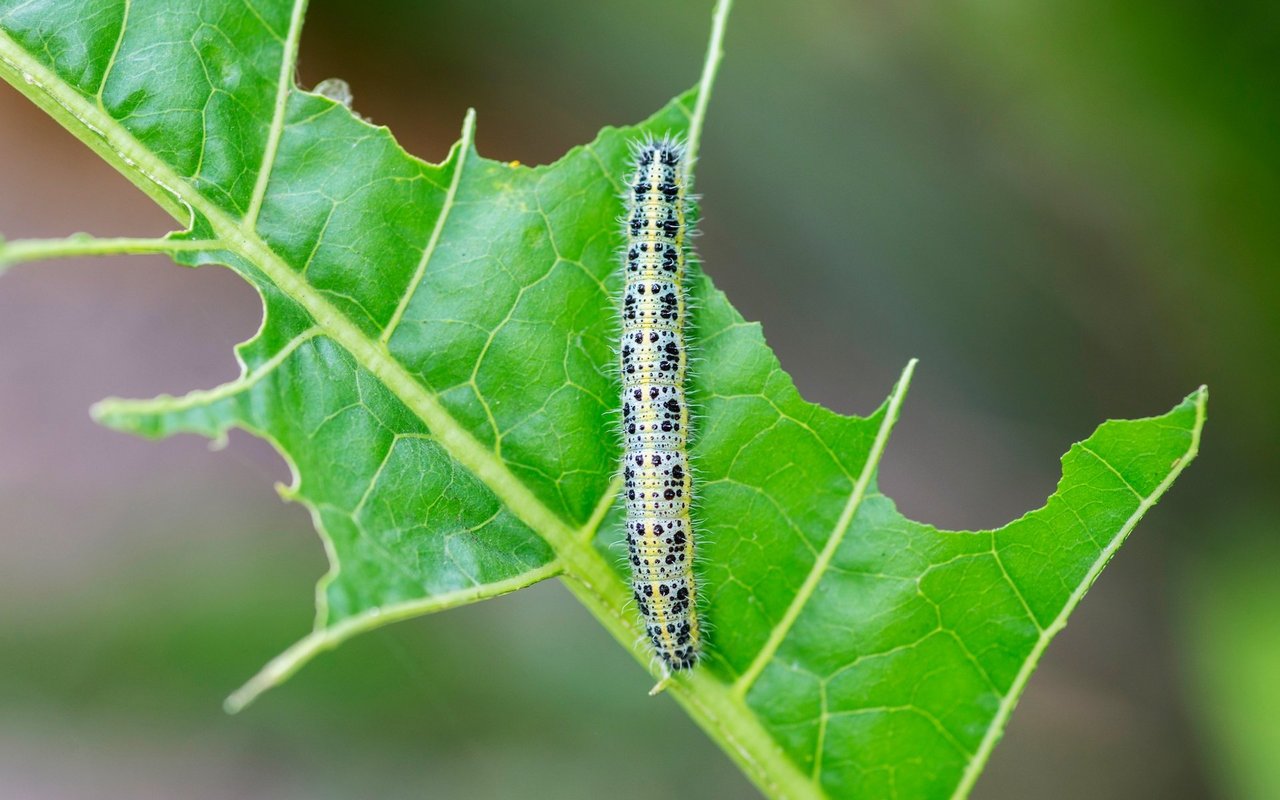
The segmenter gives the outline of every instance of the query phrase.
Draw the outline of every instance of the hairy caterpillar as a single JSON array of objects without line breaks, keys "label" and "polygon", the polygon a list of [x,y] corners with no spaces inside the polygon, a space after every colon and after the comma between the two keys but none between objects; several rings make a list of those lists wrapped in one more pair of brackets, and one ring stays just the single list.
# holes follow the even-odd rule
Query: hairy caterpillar
[{"label": "hairy caterpillar", "polygon": [[696,665],[701,644],[692,567],[694,544],[690,515],[691,479],[687,458],[688,416],[685,394],[686,351],[683,332],[686,308],[683,283],[686,263],[687,215],[687,151],[682,144],[667,137],[634,145],[634,170],[628,181],[620,362],[622,383],[623,471],[628,551],[634,596],[651,643],[667,674]]}]

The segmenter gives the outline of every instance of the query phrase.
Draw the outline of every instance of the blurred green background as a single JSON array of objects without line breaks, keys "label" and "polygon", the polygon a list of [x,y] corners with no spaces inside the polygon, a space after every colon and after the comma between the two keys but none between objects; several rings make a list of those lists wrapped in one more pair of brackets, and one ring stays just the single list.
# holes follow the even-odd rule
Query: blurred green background
[{"label": "blurred green background", "polygon": [[[748,318],[757,318],[806,397],[848,413],[876,407],[909,356],[923,360],[882,471],[882,484],[909,516],[950,527],[995,526],[1041,503],[1058,478],[1058,456],[1105,418],[1158,414],[1203,382],[1212,387],[1203,454],[1120,553],[1045,658],[974,796],[982,798],[1280,798],[1280,503],[1276,500],[1280,334],[1280,4],[1061,0],[929,4],[878,0],[739,1],[699,165],[706,267]],[[656,791],[726,798],[754,791],[669,699],[645,697],[646,677],[557,584],[369,634],[322,658],[239,717],[222,715],[221,697],[310,627],[312,587],[326,565],[304,509],[281,504],[271,487],[288,472],[269,448],[242,435],[213,455],[195,438],[148,444],[94,427],[85,411],[93,400],[208,387],[235,375],[230,347],[254,331],[260,308],[250,289],[225,270],[178,270],[157,257],[19,267],[0,282],[0,797],[23,798],[651,797]],[[337,75],[352,84],[358,112],[389,126],[412,153],[438,161],[457,135],[466,106],[478,108],[481,154],[544,164],[606,124],[639,121],[698,78],[711,2],[314,1],[301,48],[302,85]],[[8,87],[0,87],[0,232],[17,236],[162,234],[171,224],[146,199]],[[659,62],[633,56],[642,9],[671,23]]]}]

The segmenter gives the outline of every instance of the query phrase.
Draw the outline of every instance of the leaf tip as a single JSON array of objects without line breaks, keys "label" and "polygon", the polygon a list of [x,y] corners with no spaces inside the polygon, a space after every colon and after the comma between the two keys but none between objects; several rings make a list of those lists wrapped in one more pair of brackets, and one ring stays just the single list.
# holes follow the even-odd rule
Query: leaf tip
[{"label": "leaf tip", "polygon": [[464,154],[466,150],[473,149],[474,141],[474,135],[476,123],[476,111],[474,107],[469,107],[465,113],[463,123],[459,145]]},{"label": "leaf tip", "polygon": [[656,683],[648,692],[648,696],[653,697],[663,693],[671,683],[674,678],[670,675],[666,675]]},{"label": "leaf tip", "polygon": [[[116,397],[108,397],[93,404],[89,409],[90,418],[98,424],[110,429],[150,439],[164,438],[169,432],[157,417],[146,414],[144,409],[151,401],[128,400]],[[156,400],[173,399],[166,396],[162,396]]]},{"label": "leaf tip", "polygon": [[129,401],[114,397],[107,397],[90,406],[89,411],[90,418],[96,423],[104,427],[121,432],[152,438],[158,438],[155,432],[139,424],[138,420],[129,414],[127,408]]},{"label": "leaf tip", "polygon": [[1209,387],[1205,384],[1201,384],[1189,397],[1194,398],[1194,402],[1201,408],[1207,408],[1207,404],[1209,397]]},{"label": "leaf tip", "polygon": [[285,502],[294,502],[297,498],[297,489],[293,486],[287,485],[282,482],[276,482],[274,488],[278,496]]},{"label": "leaf tip", "polygon": [[911,383],[914,372],[919,360],[912,357],[905,366],[886,403],[887,412],[896,420],[900,409]]},{"label": "leaf tip", "polygon": [[904,392],[909,386],[916,367],[919,362],[919,358],[913,357],[907,362],[900,376],[898,383]]},{"label": "leaf tip", "polygon": [[105,398],[89,406],[89,412],[90,418],[96,423],[108,427],[117,427],[113,424],[113,406],[118,402],[118,398]]},{"label": "leaf tip", "polygon": [[233,715],[237,714],[253,701],[250,699],[240,699],[238,696],[239,692],[236,692],[226,698],[222,705],[224,712],[229,715]]},{"label": "leaf tip", "polygon": [[1192,442],[1186,454],[1180,459],[1180,463],[1175,465],[1175,469],[1179,470],[1198,455],[1202,433],[1207,417],[1207,406],[1209,395],[1209,390],[1207,384],[1202,384],[1185,399],[1184,403],[1191,403],[1195,411],[1195,419],[1191,430]]},{"label": "leaf tip", "polygon": [[256,701],[263,692],[278,682],[264,682],[261,672],[227,696],[222,704],[223,711],[230,716],[238,714]]}]

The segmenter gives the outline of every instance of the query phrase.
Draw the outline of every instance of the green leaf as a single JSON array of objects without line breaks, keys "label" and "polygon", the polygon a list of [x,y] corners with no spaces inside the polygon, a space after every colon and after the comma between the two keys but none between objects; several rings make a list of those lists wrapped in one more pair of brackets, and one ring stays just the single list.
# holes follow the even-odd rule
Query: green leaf
[{"label": "green leaf", "polygon": [[[308,506],[332,562],[318,589],[316,631],[266,667],[228,702],[238,709],[322,650],[364,629],[509,592],[556,574],[642,664],[650,664],[618,562],[616,394],[613,370],[619,195],[629,142],[649,132],[685,134],[696,152],[729,6],[720,0],[702,82],[638,126],[608,129],[549,166],[532,168],[485,159],[474,150],[472,116],[444,164],[425,164],[343,106],[291,83],[304,6],[262,0],[0,1],[0,73],[189,227],[163,240],[120,240],[119,250],[167,251],[182,264],[226,263],[257,288],[265,303],[262,330],[237,350],[243,376],[217,389],[145,401],[104,400],[94,411],[105,424],[152,437],[188,431],[217,438],[238,427],[270,440],[290,462],[295,481],[281,493]],[[1160,418],[1106,423],[1064,456],[1062,481],[1045,506],[996,531],[951,532],[908,521],[878,489],[874,475],[905,396],[914,362],[881,408],[867,418],[845,417],[803,401],[754,324],[745,322],[704,275],[689,278],[698,311],[690,335],[703,363],[690,388],[702,419],[692,455],[699,472],[700,573],[711,638],[707,663],[674,679],[667,690],[767,794],[778,797],[943,797],[967,795],[1042,651],[1128,533],[1196,453],[1208,395],[1202,389]],[[114,248],[77,239],[0,245],[0,262]]]}]

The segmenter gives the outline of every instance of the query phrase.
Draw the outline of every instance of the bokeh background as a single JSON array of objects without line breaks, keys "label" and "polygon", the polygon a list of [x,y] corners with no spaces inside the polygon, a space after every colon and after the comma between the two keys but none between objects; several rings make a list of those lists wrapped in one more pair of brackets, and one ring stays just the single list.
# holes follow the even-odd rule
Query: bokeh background
[{"label": "bokeh background", "polygon": [[[1213,392],[1202,454],[1122,550],[1047,654],[974,796],[981,798],[1280,798],[1280,510],[1277,467],[1280,316],[1280,7],[1270,0],[1172,3],[1070,0],[903,3],[875,0],[739,1],[698,169],[707,268],[748,318],[757,318],[806,397],[847,413],[876,407],[909,357],[923,359],[881,476],[907,515],[948,527],[994,526],[1040,504],[1056,483],[1059,455],[1105,418],[1159,414],[1203,382]],[[4,798],[358,798],[752,796],[753,790],[670,700],[646,698],[647,678],[557,584],[368,634],[327,655],[237,718],[221,713],[222,696],[310,627],[312,586],[326,566],[304,509],[282,504],[271,487],[288,473],[271,449],[242,435],[216,453],[194,437],[149,444],[95,427],[85,411],[95,399],[200,389],[234,377],[231,346],[254,332],[260,309],[252,291],[226,270],[180,270],[157,256],[21,266],[0,280],[0,793]],[[438,161],[457,135],[466,106],[479,110],[478,148],[486,156],[544,164],[606,124],[638,121],[698,79],[711,1],[371,0],[356,4],[314,0],[300,51],[303,86],[337,75],[352,84],[357,111],[390,127],[410,152]],[[160,235],[172,225],[148,200],[7,86],[0,86],[0,231],[9,236]],[[665,27],[660,60],[635,41],[657,19]]]}]

